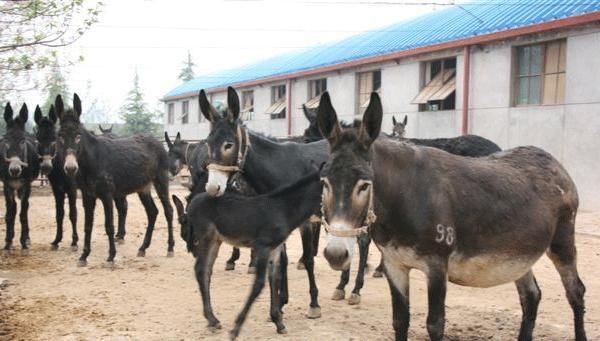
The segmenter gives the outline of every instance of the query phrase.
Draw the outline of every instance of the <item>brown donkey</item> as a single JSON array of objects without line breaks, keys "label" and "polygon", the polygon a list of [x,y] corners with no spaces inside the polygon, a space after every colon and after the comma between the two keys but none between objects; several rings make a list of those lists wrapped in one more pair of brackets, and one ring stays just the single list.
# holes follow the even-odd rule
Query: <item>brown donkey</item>
[{"label": "brown donkey", "polygon": [[324,255],[333,268],[343,268],[350,260],[358,234],[368,232],[382,253],[392,297],[393,323],[397,340],[406,340],[409,323],[409,271],[416,268],[426,274],[428,282],[428,303],[427,329],[431,340],[441,340],[444,334],[446,285],[448,280],[457,284],[476,287],[490,287],[513,281],[516,285],[523,312],[519,340],[531,340],[541,293],[531,268],[545,252],[554,263],[566,290],[566,295],[573,311],[576,341],[586,340],[584,325],[584,287],[577,272],[574,226],[579,199],[575,185],[561,164],[545,151],[535,147],[520,147],[483,158],[465,158],[427,147],[419,147],[379,136],[382,118],[382,108],[379,96],[374,92],[363,118],[354,128],[342,129],[327,92],[321,98],[318,114],[319,126],[329,142],[331,155],[322,171],[324,224],[329,232]]}]

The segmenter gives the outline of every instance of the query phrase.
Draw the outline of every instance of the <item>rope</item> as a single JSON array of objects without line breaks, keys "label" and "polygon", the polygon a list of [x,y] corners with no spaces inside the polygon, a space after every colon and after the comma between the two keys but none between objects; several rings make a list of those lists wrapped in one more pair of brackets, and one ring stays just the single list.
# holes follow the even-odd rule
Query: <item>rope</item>
[{"label": "rope", "polygon": [[322,193],[321,206],[321,225],[325,230],[329,234],[336,237],[357,237],[369,234],[369,228],[377,219],[376,215],[374,211],[373,202],[373,189],[371,185],[369,195],[369,205],[366,216],[365,215],[364,225],[360,227],[348,230],[336,229],[330,226],[326,219],[323,202],[324,196]]},{"label": "rope", "polygon": [[248,130],[246,129],[242,129],[240,125],[238,125],[237,133],[238,143],[239,146],[238,151],[237,164],[229,166],[212,163],[208,164],[206,168],[209,170],[214,170],[226,172],[243,172],[243,168],[247,157],[248,152],[251,146]]}]

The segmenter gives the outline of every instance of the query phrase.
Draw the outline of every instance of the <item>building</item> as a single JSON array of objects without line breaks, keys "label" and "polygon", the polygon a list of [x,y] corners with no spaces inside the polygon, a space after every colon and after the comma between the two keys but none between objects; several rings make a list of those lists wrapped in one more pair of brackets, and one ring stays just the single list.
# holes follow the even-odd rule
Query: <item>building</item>
[{"label": "building", "polygon": [[349,121],[361,115],[371,91],[378,91],[382,98],[385,113],[383,131],[391,131],[391,116],[408,116],[407,137],[431,138],[456,136],[462,133],[478,134],[494,141],[504,148],[526,145],[536,145],[550,152],[564,164],[578,185],[583,209],[600,209],[600,42],[600,1],[556,0],[521,0],[472,2],[450,7],[388,27],[303,51],[275,57],[258,63],[197,78],[170,91],[164,98],[166,107],[165,128],[172,136],[180,131],[185,139],[205,138],[210,127],[199,112],[197,93],[204,88],[213,101],[225,101],[227,85],[233,85],[240,93],[244,119],[250,128],[276,136],[301,135],[307,124],[300,105],[317,106],[320,93],[327,89],[341,119]]}]

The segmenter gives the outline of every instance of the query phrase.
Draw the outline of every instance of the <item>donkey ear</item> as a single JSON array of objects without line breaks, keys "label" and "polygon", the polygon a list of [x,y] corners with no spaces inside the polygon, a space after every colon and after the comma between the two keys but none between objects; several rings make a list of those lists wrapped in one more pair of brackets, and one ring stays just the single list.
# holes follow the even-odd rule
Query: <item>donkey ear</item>
[{"label": "donkey ear", "polygon": [[199,94],[199,103],[201,111],[204,116],[207,120],[211,122],[215,122],[218,117],[220,116],[216,110],[208,100],[208,99],[204,90],[201,90]]},{"label": "donkey ear", "polygon": [[51,105],[50,107],[48,116],[53,123],[56,123],[57,119],[57,117],[55,113],[55,110],[54,105]]},{"label": "donkey ear", "polygon": [[334,142],[337,138],[341,132],[341,130],[335,109],[333,107],[328,92],[324,92],[321,96],[317,115],[317,119],[320,132],[325,137],[329,140],[330,144]]},{"label": "donkey ear", "polygon": [[24,103],[21,108],[19,114],[19,116],[23,124],[25,124],[26,121],[27,123],[28,117],[28,109],[26,104]]},{"label": "donkey ear", "polygon": [[315,120],[315,116],[313,112],[312,112],[307,108],[305,104],[302,105],[303,112],[305,116],[309,122],[313,122]]},{"label": "donkey ear", "polygon": [[12,122],[13,120],[13,111],[9,101],[6,103],[4,114],[4,120],[8,123]]},{"label": "donkey ear", "polygon": [[55,107],[56,113],[58,116],[60,118],[64,112],[64,104],[61,95],[57,95],[55,101]]},{"label": "donkey ear", "polygon": [[369,104],[364,113],[361,127],[360,131],[359,138],[365,145],[370,146],[375,140],[379,136],[381,128],[383,112],[381,101],[379,96],[376,92],[372,92]]},{"label": "donkey ear", "polygon": [[239,97],[236,91],[233,87],[229,86],[228,89],[228,95],[227,99],[228,103],[228,118],[229,118],[231,122],[235,122],[239,118],[240,110],[240,106]]},{"label": "donkey ear", "polygon": [[167,131],[164,132],[165,140],[169,149],[171,149],[173,144],[172,143],[168,135]]},{"label": "donkey ear", "polygon": [[175,143],[181,142],[181,136],[180,131],[179,133],[178,131],[175,139]]},{"label": "donkey ear", "polygon": [[42,113],[40,108],[37,104],[34,113],[34,119],[35,123],[39,126],[40,122],[42,118]]},{"label": "donkey ear", "polygon": [[172,195],[172,199],[175,205],[177,213],[179,218],[183,217],[184,213],[184,206],[182,202],[176,195]]},{"label": "donkey ear", "polygon": [[405,126],[406,128],[407,122],[407,115],[405,115],[403,121],[403,126]]},{"label": "donkey ear", "polygon": [[82,110],[81,101],[78,95],[75,92],[73,100],[73,108],[78,118],[81,116]]},{"label": "donkey ear", "polygon": [[394,126],[398,125],[397,124],[397,120],[396,122],[395,116],[392,116],[393,127]]}]

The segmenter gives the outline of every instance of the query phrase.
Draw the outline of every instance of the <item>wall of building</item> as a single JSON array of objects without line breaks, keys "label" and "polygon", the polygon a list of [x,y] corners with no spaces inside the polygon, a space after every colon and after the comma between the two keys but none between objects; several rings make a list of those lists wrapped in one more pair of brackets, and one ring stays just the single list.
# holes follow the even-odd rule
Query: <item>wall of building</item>
[{"label": "wall of building", "polygon": [[[578,185],[582,209],[600,209],[600,159],[599,155],[600,127],[600,86],[597,86],[600,67],[600,26],[594,25],[571,30],[527,37],[471,48],[469,132],[489,138],[505,149],[523,145],[534,145],[545,149],[562,162]],[[328,90],[339,118],[349,122],[356,118],[356,72],[381,69],[381,95],[385,112],[382,131],[391,132],[393,115],[399,120],[408,115],[407,137],[424,138],[460,136],[462,123],[463,51],[459,49],[440,53],[408,58],[397,61],[328,73],[315,77],[292,80],[292,135],[301,135],[308,124],[300,106],[308,100],[308,80],[326,77]],[[548,40],[567,38],[566,92],[564,105],[512,106],[512,67],[514,46]],[[422,87],[421,70],[424,61],[457,56],[456,110],[418,113],[418,106],[411,103]],[[263,113],[271,104],[271,86],[282,83],[276,83],[253,87],[255,112],[253,121],[246,122],[250,128],[275,136],[287,136],[287,120],[273,120]],[[190,101],[190,124],[165,125],[171,136],[180,131],[184,138],[193,139],[205,138],[208,132],[208,123],[197,123],[198,102],[196,97]],[[181,101],[176,101],[176,118],[180,117]],[[225,99],[225,93],[213,95],[213,99]]]}]

